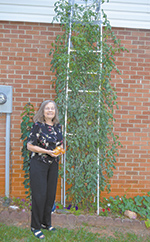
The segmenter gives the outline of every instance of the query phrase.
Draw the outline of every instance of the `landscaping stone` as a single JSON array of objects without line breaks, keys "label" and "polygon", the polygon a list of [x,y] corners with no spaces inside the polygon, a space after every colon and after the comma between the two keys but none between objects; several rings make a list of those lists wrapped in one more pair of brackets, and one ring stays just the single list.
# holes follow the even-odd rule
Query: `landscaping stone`
[{"label": "landscaping stone", "polygon": [[110,217],[106,217],[105,220],[105,225],[113,225],[114,223],[114,219]]},{"label": "landscaping stone", "polygon": [[134,220],[132,223],[132,227],[135,228],[142,228],[142,226],[144,230],[145,226],[145,222],[143,223],[138,220]]},{"label": "landscaping stone", "polygon": [[60,214],[70,214],[70,212],[68,210],[64,209],[57,209],[57,213]]},{"label": "landscaping stone", "polygon": [[20,221],[20,213],[16,211],[14,211],[10,213],[9,217],[11,221],[16,221],[14,220],[19,221]]},{"label": "landscaping stone", "polygon": [[68,216],[67,214],[67,219],[66,224],[67,222],[68,227],[73,228],[76,226],[76,222],[77,220],[75,215],[71,214],[69,214]]},{"label": "landscaping stone", "polygon": [[8,219],[9,221],[9,212],[7,210],[3,210],[0,214],[0,221],[1,223],[5,223]]},{"label": "landscaping stone", "polygon": [[10,206],[9,205],[11,201],[12,200],[8,198],[3,202],[3,206],[8,207],[6,206]]},{"label": "landscaping stone", "polygon": [[96,222],[96,216],[90,216],[90,214],[87,218],[87,223],[92,226],[95,226]]},{"label": "landscaping stone", "polygon": [[53,215],[52,213],[52,221],[54,226],[59,226],[64,227],[64,226],[66,223],[67,219],[67,215],[65,214],[58,214],[54,213]]},{"label": "landscaping stone", "polygon": [[129,210],[126,210],[124,213],[124,215],[130,218],[131,219],[136,219],[137,218],[137,214],[136,213]]},{"label": "landscaping stone", "polygon": [[[145,225],[144,221],[135,220],[127,219],[116,218],[114,219],[110,217],[105,217],[94,215],[96,216],[86,215],[82,215],[76,216],[73,214],[61,214],[53,213],[52,216],[52,221],[54,225],[54,226],[67,227],[72,228],[76,226],[83,225],[81,224],[85,223],[90,226],[100,227],[103,226],[115,226],[117,227],[122,226],[128,228],[136,228],[147,229]],[[1,211],[0,214],[0,222],[3,223],[8,222],[13,223],[14,221],[19,222],[24,222],[30,224],[30,221],[31,217],[30,212],[23,211],[19,211],[15,210],[16,211],[11,211],[4,209],[6,210]]]},{"label": "landscaping stone", "polygon": [[122,226],[122,220],[119,218],[115,218],[114,220],[114,224],[117,226]]},{"label": "landscaping stone", "polygon": [[84,224],[82,223],[87,223],[87,217],[84,215],[81,215],[77,216],[77,222],[75,222],[79,225]]},{"label": "landscaping stone", "polygon": [[[124,230],[140,234],[149,234],[150,232],[150,228],[146,228],[145,223],[144,221],[139,221],[139,220],[124,218],[126,219],[118,218],[106,217],[95,215],[87,215],[89,214],[76,216],[74,214],[70,214],[66,213],[65,214],[57,213],[57,209],[56,212],[52,214],[52,222],[53,226],[71,229],[77,228],[83,226],[88,229],[88,231],[101,233],[103,231],[104,233],[106,229],[109,234],[112,230],[115,231],[124,231]],[[4,208],[0,210],[0,223],[4,223],[8,225],[11,225],[22,226],[30,228],[31,215],[30,211],[23,211],[10,209],[9,207],[4,207]]]},{"label": "landscaping stone", "polygon": [[101,216],[97,216],[97,218],[95,222],[95,226],[97,227],[104,226],[105,222],[105,217]]},{"label": "landscaping stone", "polygon": [[134,222],[130,219],[129,219],[125,218],[127,219],[122,219],[123,226],[126,227],[130,228],[132,226],[132,222]]}]

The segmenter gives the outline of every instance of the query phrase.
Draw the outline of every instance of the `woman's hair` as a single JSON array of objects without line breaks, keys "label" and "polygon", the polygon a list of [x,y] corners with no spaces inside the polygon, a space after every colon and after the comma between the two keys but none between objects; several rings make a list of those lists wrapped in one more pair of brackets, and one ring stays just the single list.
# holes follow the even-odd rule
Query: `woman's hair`
[{"label": "woman's hair", "polygon": [[54,125],[55,124],[58,124],[59,122],[58,114],[58,110],[55,102],[51,100],[45,100],[47,101],[43,101],[40,106],[36,114],[34,115],[33,120],[34,122],[38,122],[45,123],[44,113],[44,109],[47,104],[51,102],[52,103],[54,104],[55,110],[55,116],[52,120]]}]

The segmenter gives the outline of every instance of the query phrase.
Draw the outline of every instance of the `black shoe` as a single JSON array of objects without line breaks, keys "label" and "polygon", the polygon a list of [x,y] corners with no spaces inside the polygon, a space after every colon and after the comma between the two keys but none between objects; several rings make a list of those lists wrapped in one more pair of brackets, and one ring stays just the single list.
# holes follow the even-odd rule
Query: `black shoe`
[{"label": "black shoe", "polygon": [[56,228],[55,228],[51,226],[47,226],[42,224],[41,227],[43,229],[45,229],[49,231],[56,231]]},{"label": "black shoe", "polygon": [[36,238],[43,239],[45,239],[45,237],[43,233],[39,230],[37,230],[33,228],[31,228],[31,230]]}]

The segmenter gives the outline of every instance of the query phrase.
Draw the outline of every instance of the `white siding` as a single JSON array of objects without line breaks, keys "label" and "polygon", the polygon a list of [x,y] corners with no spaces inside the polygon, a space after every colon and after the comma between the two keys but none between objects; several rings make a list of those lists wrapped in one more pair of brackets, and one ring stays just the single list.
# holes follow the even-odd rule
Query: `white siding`
[{"label": "white siding", "polygon": [[109,3],[105,3],[103,4],[103,8],[109,19],[112,26],[119,27],[135,28],[150,29],[150,0],[110,0]]},{"label": "white siding", "polygon": [[0,0],[0,20],[19,21],[32,22],[51,23],[55,13],[54,10],[54,2],[55,4],[56,0]]},{"label": "white siding", "polygon": [[[112,26],[117,27],[137,28],[150,29],[150,0],[110,0],[109,3],[105,3],[102,5],[104,10],[108,17]],[[55,14],[54,9],[54,4],[57,0],[0,0],[0,20],[19,21],[32,22],[51,23],[53,18]]]}]

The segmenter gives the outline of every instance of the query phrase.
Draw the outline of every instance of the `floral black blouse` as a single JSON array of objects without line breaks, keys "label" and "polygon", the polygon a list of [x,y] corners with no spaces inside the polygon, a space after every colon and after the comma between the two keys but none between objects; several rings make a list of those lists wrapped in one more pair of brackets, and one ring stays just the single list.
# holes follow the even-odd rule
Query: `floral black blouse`
[{"label": "floral black blouse", "polygon": [[[35,122],[37,123],[34,123],[29,136],[28,141],[30,143],[33,145],[35,145],[45,149],[52,150],[63,143],[63,138],[60,124],[57,124],[53,126],[49,125],[45,123]],[[47,154],[37,153],[32,152],[31,155],[31,159],[34,158],[41,160],[46,163],[51,163],[54,161],[59,161],[59,158],[57,157],[51,157],[51,156]]]}]

